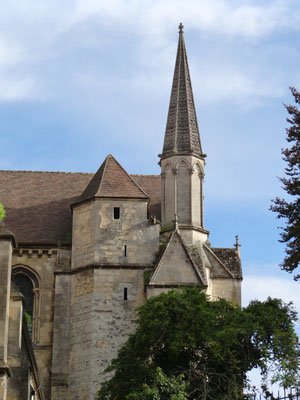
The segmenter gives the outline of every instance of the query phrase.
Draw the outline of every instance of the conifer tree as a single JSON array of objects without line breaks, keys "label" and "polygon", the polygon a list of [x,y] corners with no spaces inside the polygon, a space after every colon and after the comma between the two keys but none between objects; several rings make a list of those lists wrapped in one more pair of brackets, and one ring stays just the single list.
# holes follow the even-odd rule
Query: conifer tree
[{"label": "conifer tree", "polygon": [[[283,184],[283,188],[289,196],[287,200],[276,197],[273,201],[274,204],[269,208],[273,211],[277,213],[277,219],[283,218],[286,219],[286,224],[281,234],[281,238],[280,242],[286,243],[286,255],[281,265],[282,269],[290,273],[295,272],[299,265],[300,255],[300,94],[294,87],[290,88],[295,101],[296,105],[285,105],[289,115],[287,120],[291,126],[286,129],[287,136],[286,141],[291,144],[288,148],[282,149],[283,159],[287,164],[285,171],[286,176],[279,179]],[[300,279],[300,274],[296,274],[294,278],[296,280]]]}]

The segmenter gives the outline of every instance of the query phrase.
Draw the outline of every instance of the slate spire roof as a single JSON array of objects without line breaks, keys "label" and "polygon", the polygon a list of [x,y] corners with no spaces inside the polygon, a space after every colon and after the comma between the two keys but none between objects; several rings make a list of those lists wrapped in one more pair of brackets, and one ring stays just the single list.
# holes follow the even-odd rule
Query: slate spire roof
[{"label": "slate spire roof", "polygon": [[149,197],[134,180],[117,161],[110,153],[104,161],[86,188],[78,199],[75,204],[95,197],[108,198],[131,198],[148,199]]},{"label": "slate spire roof", "polygon": [[177,54],[174,74],[171,94],[167,122],[164,141],[162,157],[163,158],[176,154],[192,154],[203,158],[205,156],[202,151],[196,114],[190,76],[183,32],[183,25],[179,24],[179,38]]}]

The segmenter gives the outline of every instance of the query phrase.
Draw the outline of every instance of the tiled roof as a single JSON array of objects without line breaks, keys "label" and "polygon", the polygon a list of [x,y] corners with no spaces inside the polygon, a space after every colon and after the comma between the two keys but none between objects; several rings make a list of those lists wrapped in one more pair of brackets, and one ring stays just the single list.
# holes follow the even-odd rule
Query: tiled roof
[{"label": "tiled roof", "polygon": [[112,155],[108,155],[84,191],[76,202],[78,203],[95,197],[106,197],[127,198],[139,198],[148,199],[149,197],[117,161]]},{"label": "tiled roof", "polygon": [[198,125],[195,108],[191,82],[185,44],[182,30],[180,30],[177,54],[175,67],[171,94],[167,122],[162,155],[163,158],[173,154],[184,154],[188,153],[203,157],[199,133]]},{"label": "tiled roof", "polygon": [[231,273],[235,278],[242,278],[242,273],[241,260],[237,251],[233,248],[213,248],[211,249],[214,253]]},{"label": "tiled roof", "polygon": [[[37,172],[29,171],[0,171],[0,202],[2,202],[6,211],[6,216],[4,221],[7,228],[14,233],[19,244],[33,244],[56,245],[58,241],[63,244],[70,243],[72,222],[70,205],[76,202],[81,194],[90,182],[94,174],[90,173]],[[156,212],[158,203],[160,203],[160,176],[134,175],[134,178],[141,187],[150,197],[150,213],[159,216]],[[155,200],[152,207],[152,198]]]},{"label": "tiled roof", "polygon": [[132,177],[139,186],[143,188],[143,189],[150,197],[150,203],[149,212],[150,216],[153,215],[160,219],[161,211],[161,182],[160,175],[131,175]]}]

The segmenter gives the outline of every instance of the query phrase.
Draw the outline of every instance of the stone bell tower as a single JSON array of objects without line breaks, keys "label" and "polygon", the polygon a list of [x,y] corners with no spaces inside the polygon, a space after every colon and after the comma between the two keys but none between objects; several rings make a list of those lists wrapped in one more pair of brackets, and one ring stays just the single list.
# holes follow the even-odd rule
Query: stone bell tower
[{"label": "stone bell tower", "polygon": [[182,24],[179,24],[179,40],[174,74],[165,135],[162,155],[159,155],[160,159],[162,183],[161,190],[162,197],[161,206],[162,231],[170,231],[174,225],[175,217],[178,218],[178,225],[186,243],[193,244],[206,241],[209,233],[204,229],[203,214],[203,187],[205,156],[202,151],[189,70]]}]

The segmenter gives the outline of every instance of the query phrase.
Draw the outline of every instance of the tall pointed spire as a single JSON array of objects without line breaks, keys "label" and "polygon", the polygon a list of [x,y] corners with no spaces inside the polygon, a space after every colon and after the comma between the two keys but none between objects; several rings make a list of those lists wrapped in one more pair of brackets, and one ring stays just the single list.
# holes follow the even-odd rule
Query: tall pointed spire
[{"label": "tall pointed spire", "polygon": [[182,22],[179,26],[179,38],[177,54],[174,74],[170,102],[164,142],[162,158],[178,154],[191,154],[203,158],[205,157],[202,151],[196,114],[187,57],[184,39]]}]

